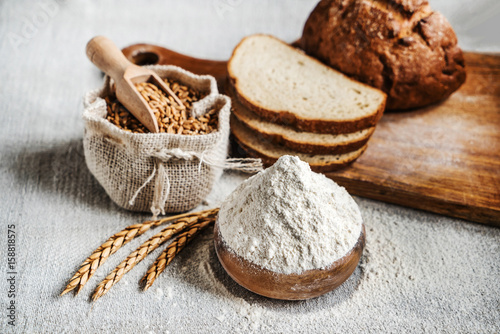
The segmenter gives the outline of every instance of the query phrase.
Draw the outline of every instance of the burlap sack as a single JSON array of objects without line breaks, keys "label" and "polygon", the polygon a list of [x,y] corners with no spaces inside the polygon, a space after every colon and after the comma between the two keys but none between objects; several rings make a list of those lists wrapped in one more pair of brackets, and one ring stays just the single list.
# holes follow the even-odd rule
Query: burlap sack
[{"label": "burlap sack", "polygon": [[111,80],[106,76],[104,86],[100,89],[87,93],[84,99],[85,108],[83,118],[85,122],[84,149],[87,166],[114,202],[123,208],[134,211],[151,211],[155,217],[161,213],[186,211],[195,207],[206,197],[221,174],[224,167],[235,167],[240,169],[259,170],[259,164],[252,160],[248,163],[226,159],[230,132],[229,121],[231,102],[229,98],[218,93],[216,81],[212,76],[198,76],[174,66],[150,66],[162,78],[172,78],[205,94],[204,98],[193,104],[192,114],[201,115],[215,106],[218,110],[218,131],[205,135],[183,135],[160,133],[137,134],[124,131],[106,120],[106,104],[103,98],[109,94],[111,87]]}]

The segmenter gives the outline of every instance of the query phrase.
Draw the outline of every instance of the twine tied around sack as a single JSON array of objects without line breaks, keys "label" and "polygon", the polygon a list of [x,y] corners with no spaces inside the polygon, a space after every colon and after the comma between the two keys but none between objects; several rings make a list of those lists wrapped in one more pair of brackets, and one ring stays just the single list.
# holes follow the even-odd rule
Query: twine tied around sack
[{"label": "twine tied around sack", "polygon": [[153,172],[136,191],[128,203],[132,206],[140,192],[155,178],[154,189],[151,210],[153,214],[153,219],[156,219],[159,214],[165,215],[165,205],[170,193],[170,181],[165,163],[174,160],[187,160],[185,161],[199,160],[198,171],[200,173],[203,164],[213,167],[225,169],[237,170],[249,173],[260,172],[263,168],[261,159],[243,158],[229,158],[224,160],[222,164],[215,161],[211,161],[210,157],[206,155],[206,151],[200,153],[192,151],[184,151],[179,148],[167,149],[155,150],[145,153],[154,159]]}]

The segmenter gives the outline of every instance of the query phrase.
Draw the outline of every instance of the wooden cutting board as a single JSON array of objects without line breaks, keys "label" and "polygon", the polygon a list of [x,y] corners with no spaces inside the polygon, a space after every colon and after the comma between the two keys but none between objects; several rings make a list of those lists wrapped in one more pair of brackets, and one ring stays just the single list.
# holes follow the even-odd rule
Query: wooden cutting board
[{"label": "wooden cutting board", "polygon": [[[500,55],[488,55],[465,52],[467,79],[464,85],[448,99],[436,105],[412,111],[400,112],[385,112],[364,154],[348,168],[327,175],[356,195],[496,226],[500,226]],[[170,64],[179,66],[198,74],[211,74],[216,78],[222,91],[226,80],[226,62],[192,58],[154,45],[136,44],[122,50],[125,56],[137,64]]]}]

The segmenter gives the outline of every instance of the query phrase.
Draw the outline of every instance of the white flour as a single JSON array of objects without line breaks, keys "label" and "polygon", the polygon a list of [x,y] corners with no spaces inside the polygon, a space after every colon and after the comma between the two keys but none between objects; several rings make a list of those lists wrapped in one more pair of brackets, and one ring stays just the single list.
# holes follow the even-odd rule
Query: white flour
[{"label": "white flour", "polygon": [[312,172],[308,164],[293,156],[283,156],[270,168],[250,178],[238,187],[221,206],[219,217],[220,232],[223,239],[236,254],[253,263],[276,272],[287,274],[298,273],[311,269],[324,268],[343,256],[355,245],[360,234],[362,219],[359,208],[347,191],[323,175]]}]

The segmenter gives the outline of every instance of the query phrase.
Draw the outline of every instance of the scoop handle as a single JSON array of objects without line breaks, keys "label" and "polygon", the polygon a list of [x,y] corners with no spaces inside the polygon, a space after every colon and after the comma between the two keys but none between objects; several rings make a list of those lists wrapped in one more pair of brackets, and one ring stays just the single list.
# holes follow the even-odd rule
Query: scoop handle
[{"label": "scoop handle", "polygon": [[103,36],[96,36],[87,43],[86,50],[87,57],[89,58],[92,63],[105,73],[109,75],[116,83],[122,78],[125,71],[129,66],[133,65],[123,54],[119,48],[109,39]]}]

